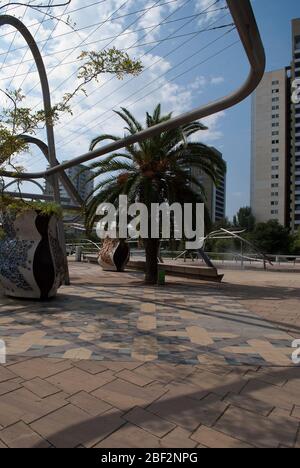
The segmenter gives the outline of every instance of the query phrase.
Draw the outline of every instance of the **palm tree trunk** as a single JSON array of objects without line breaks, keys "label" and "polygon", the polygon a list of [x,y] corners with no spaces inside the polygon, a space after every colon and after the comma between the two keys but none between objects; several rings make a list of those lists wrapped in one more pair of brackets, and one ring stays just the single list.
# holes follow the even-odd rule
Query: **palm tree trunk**
[{"label": "palm tree trunk", "polygon": [[158,278],[158,259],[159,243],[159,239],[145,239],[144,241],[146,257],[145,280],[146,284],[157,284]]}]

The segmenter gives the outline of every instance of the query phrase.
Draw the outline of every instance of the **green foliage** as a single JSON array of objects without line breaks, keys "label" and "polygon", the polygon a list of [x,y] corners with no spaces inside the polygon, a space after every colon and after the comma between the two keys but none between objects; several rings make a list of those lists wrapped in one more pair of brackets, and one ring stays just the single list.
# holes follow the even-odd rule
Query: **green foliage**
[{"label": "green foliage", "polygon": [[[95,188],[92,198],[87,207],[86,220],[87,229],[91,230],[96,219],[96,210],[100,203],[109,202],[116,205],[120,194],[125,194],[128,198],[128,203],[141,202],[150,207],[150,203],[161,203],[166,201],[171,204],[175,202],[184,203],[188,201],[205,201],[205,195],[203,187],[199,180],[191,176],[190,171],[191,166],[199,168],[209,175],[217,185],[220,175],[225,173],[226,167],[221,157],[209,147],[199,142],[190,142],[188,137],[206,128],[200,122],[194,122],[185,126],[164,132],[157,136],[134,145],[127,147],[125,151],[108,155],[91,165],[94,170],[93,179],[100,179]],[[126,123],[125,132],[133,135],[141,131],[144,127],[127,109],[123,108],[115,113]],[[161,108],[159,104],[154,111],[153,116],[147,113],[145,126],[148,128],[171,119],[171,114],[161,115]],[[112,135],[101,135],[92,141],[90,148],[92,150],[99,144],[105,140],[117,141],[122,138]]]},{"label": "green foliage", "polygon": [[8,165],[16,173],[22,171],[22,168],[15,165],[14,160],[22,152],[28,151],[29,147],[21,138],[25,134],[34,135],[39,130],[43,129],[47,123],[52,126],[59,121],[61,113],[73,113],[69,103],[74,96],[81,90],[86,94],[84,86],[93,81],[98,81],[100,74],[107,73],[115,74],[120,80],[126,75],[138,75],[143,69],[141,61],[132,59],[128,54],[115,48],[98,52],[82,52],[78,59],[85,61],[79,68],[78,76],[79,84],[72,92],[65,94],[62,100],[54,105],[49,113],[42,110],[33,111],[31,108],[24,105],[25,96],[21,89],[13,90],[0,90],[5,95],[10,104],[0,109],[0,171],[6,169]]},{"label": "green foliage", "polygon": [[288,229],[283,227],[277,220],[271,220],[266,223],[258,223],[255,227],[251,235],[251,241],[255,244],[258,249],[267,254],[284,254],[289,252],[291,244],[291,240]]},{"label": "green foliage", "polygon": [[241,207],[236,216],[234,216],[233,222],[234,226],[240,228],[244,229],[248,232],[252,232],[254,230],[255,226],[255,218],[250,207]]},{"label": "green foliage", "polygon": [[62,218],[62,210],[60,206],[54,203],[49,203],[37,201],[27,201],[9,196],[5,195],[0,195],[0,212],[10,212],[15,213],[18,215],[22,214],[25,212],[33,210],[37,211],[44,216],[48,216],[55,215]]},{"label": "green foliage", "polygon": [[291,243],[291,253],[296,255],[300,255],[300,227],[297,232],[292,236]]},{"label": "green foliage", "polygon": [[114,47],[113,48],[105,50],[99,52],[95,51],[82,51],[77,60],[85,60],[85,62],[80,66],[77,77],[79,81],[79,84],[73,92],[64,94],[63,103],[66,106],[71,99],[80,91],[87,95],[85,87],[88,83],[94,81],[99,82],[99,76],[105,73],[114,74],[118,79],[122,79],[127,75],[137,76],[142,72],[143,68],[142,62],[139,60],[132,59],[126,52],[119,50]]}]

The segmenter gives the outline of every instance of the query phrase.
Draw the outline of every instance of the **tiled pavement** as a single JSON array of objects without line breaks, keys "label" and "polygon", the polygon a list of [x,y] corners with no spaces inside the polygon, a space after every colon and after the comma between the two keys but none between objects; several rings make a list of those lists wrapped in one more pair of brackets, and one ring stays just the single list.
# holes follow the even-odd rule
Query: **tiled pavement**
[{"label": "tiled pavement", "polygon": [[134,275],[103,274],[96,266],[74,265],[72,269],[73,285],[69,288],[63,288],[58,299],[49,303],[17,302],[0,296],[0,338],[5,339],[9,353],[7,364],[0,366],[0,447],[206,447],[300,447],[300,368],[290,364],[291,341],[297,334],[296,324],[287,330],[247,309],[235,296],[235,288],[219,285],[185,283],[181,286],[175,281],[165,288],[145,288]]},{"label": "tiled pavement", "polygon": [[71,287],[63,288],[56,299],[46,303],[32,302],[17,302],[8,298],[1,297],[0,326],[0,338],[5,341],[8,355],[37,356],[72,359],[152,361],[192,365],[215,362],[233,365],[276,365],[287,366],[291,365],[291,344],[294,339],[294,335],[252,312],[239,302],[235,294],[222,289],[222,285],[211,285],[207,289],[200,283],[174,281],[165,288],[150,288],[141,284],[141,275],[127,274],[104,273],[97,265],[76,265],[72,264],[73,282]]},{"label": "tiled pavement", "polygon": [[151,363],[80,361],[45,358],[19,358],[14,361],[10,360],[8,365],[0,367],[0,447],[107,447],[187,448],[198,447],[300,447],[300,389],[298,368],[266,368],[195,365],[197,366]]}]

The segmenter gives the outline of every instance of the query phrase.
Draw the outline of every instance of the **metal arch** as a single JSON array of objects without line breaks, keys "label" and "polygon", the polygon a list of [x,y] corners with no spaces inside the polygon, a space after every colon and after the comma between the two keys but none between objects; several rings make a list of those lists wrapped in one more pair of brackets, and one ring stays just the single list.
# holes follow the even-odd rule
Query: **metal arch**
[{"label": "metal arch", "polygon": [[[46,177],[56,174],[66,169],[89,161],[112,152],[153,137],[161,133],[178,127],[196,120],[198,120],[231,107],[239,103],[249,96],[256,89],[264,75],[266,63],[265,52],[252,8],[250,0],[227,0],[227,3],[246,53],[250,66],[250,72],[248,77],[244,84],[237,90],[231,94],[197,109],[174,118],[166,122],[152,127],[118,141],[111,143],[91,152],[86,153],[65,163],[52,167],[46,171],[31,173],[24,173],[17,176],[21,179],[34,179]],[[1,171],[0,176],[17,177],[12,173]]]},{"label": "metal arch", "polygon": [[[34,184],[39,187],[42,191],[43,194],[44,192],[44,188],[40,183],[33,179],[29,179],[26,181]],[[13,185],[19,182],[17,181],[19,180],[14,180],[8,183],[8,184],[4,186],[3,191],[6,190]]]},{"label": "metal arch", "polygon": [[[37,45],[33,37],[25,25],[17,18],[9,15],[0,15],[0,27],[4,25],[11,25],[22,35],[28,46],[33,56],[39,76],[41,85],[44,108],[46,116],[51,116],[52,110],[50,92],[48,80],[43,60]],[[47,118],[45,123],[46,127],[47,138],[49,153],[49,158],[50,166],[52,167],[56,166],[56,161],[55,144],[53,126]],[[58,177],[53,177],[52,181],[54,192],[54,199],[58,204],[60,201],[60,197],[58,181]],[[30,179],[36,179],[36,177],[26,177]]]},{"label": "metal arch", "polygon": [[[37,69],[39,75],[42,93],[44,109],[46,116],[47,117],[51,116],[52,109],[49,84],[44,63],[38,47],[32,35],[25,25],[18,18],[8,15],[0,15],[0,27],[4,25],[11,25],[22,35],[30,50],[34,59]],[[51,168],[55,168],[57,164],[53,124],[49,118],[46,118],[46,122],[45,122],[48,146],[49,162]],[[54,201],[60,205],[60,194],[57,174],[46,174],[42,176],[43,177],[47,177],[51,176],[51,183],[53,187]],[[57,224],[59,242],[66,258],[66,249],[63,225],[62,221]],[[67,261],[65,261],[65,284],[70,284],[68,266]],[[18,177],[17,178],[15,173],[12,177],[20,180],[37,179],[42,177]]]},{"label": "metal arch", "polygon": [[[78,203],[81,207],[84,205],[84,201],[65,172],[63,171],[58,174],[60,181],[68,193],[75,203]],[[24,141],[24,142],[33,144],[37,146],[41,150],[45,157],[49,163],[49,150],[47,145],[41,140],[37,138],[30,135],[21,135],[18,137]],[[56,165],[60,164],[56,158]]]}]

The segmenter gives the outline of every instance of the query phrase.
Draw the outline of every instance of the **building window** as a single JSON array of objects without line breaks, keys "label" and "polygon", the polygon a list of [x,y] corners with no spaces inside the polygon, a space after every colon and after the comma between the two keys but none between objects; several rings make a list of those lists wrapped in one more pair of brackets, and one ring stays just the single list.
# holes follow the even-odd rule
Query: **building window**
[{"label": "building window", "polygon": [[272,170],[276,171],[280,168],[279,167],[277,164],[276,166],[272,166]]},{"label": "building window", "polygon": [[272,94],[278,94],[279,93],[279,89],[273,89],[272,92]]},{"label": "building window", "polygon": [[277,121],[276,123],[272,123],[272,127],[275,128],[275,127],[279,127],[279,123]]},{"label": "building window", "polygon": [[278,210],[272,210],[271,213],[273,215],[278,215]]},{"label": "building window", "polygon": [[273,82],[272,80],[272,85],[278,85],[279,83],[279,81],[278,80],[274,80]]},{"label": "building window", "polygon": [[278,188],[279,186],[279,184],[277,183],[272,183],[271,186],[273,188]]},{"label": "building window", "polygon": [[273,148],[272,151],[272,153],[279,153],[279,149],[277,148]]},{"label": "building window", "polygon": [[279,144],[279,140],[272,140],[272,144]]},{"label": "building window", "polygon": [[278,174],[276,175],[272,175],[272,179],[279,179],[279,175]]},{"label": "building window", "polygon": [[279,161],[279,157],[272,157],[272,162],[276,162]]},{"label": "building window", "polygon": [[274,111],[275,110],[279,110],[280,108],[280,106],[278,105],[274,105],[276,106],[272,106],[272,110]]},{"label": "building window", "polygon": [[274,97],[273,99],[272,97],[272,102],[279,102],[279,97]]},{"label": "building window", "polygon": [[273,114],[272,117],[272,119],[275,119],[279,118],[279,114]]},{"label": "building window", "polygon": [[271,195],[273,197],[278,197],[279,196],[279,192],[272,192]]},{"label": "building window", "polygon": [[272,134],[272,136],[275,136],[279,135],[279,131],[273,131]]}]

